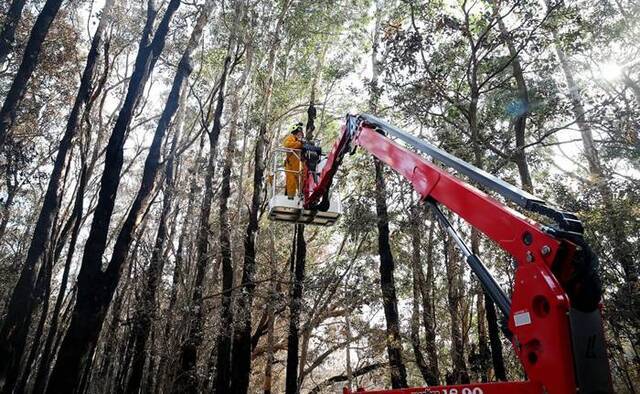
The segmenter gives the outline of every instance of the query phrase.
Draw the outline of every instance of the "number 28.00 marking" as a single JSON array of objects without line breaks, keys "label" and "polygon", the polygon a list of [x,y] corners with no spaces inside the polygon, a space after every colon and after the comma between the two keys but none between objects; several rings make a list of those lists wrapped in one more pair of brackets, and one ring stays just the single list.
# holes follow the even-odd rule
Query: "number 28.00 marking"
[{"label": "number 28.00 marking", "polygon": [[484,394],[482,388],[478,387],[468,388],[470,387],[466,387],[461,389],[456,388],[442,389],[433,390],[428,388],[426,391],[421,391],[413,394]]},{"label": "number 28.00 marking", "polygon": [[456,389],[458,388],[445,389],[441,390],[442,394],[483,394],[483,390],[479,387],[474,387],[476,388],[464,388],[461,390]]}]

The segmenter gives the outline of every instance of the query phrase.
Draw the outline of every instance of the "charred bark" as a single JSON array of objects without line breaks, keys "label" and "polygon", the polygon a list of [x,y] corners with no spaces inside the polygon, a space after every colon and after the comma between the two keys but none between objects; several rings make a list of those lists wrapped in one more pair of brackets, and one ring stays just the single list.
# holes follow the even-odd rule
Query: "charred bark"
[{"label": "charred bark", "polygon": [[410,337],[416,364],[423,378],[428,385],[432,385],[428,381],[433,381],[433,377],[430,376],[430,372],[421,348],[420,340],[419,321],[419,292],[415,270],[412,277],[413,278],[412,283],[413,294],[412,311],[410,325]]},{"label": "charred bark", "polygon": [[[17,378],[19,358],[23,352],[33,310],[37,303],[34,291],[33,276],[49,245],[53,221],[59,210],[59,190],[65,166],[73,144],[73,139],[76,135],[82,110],[89,100],[91,95],[92,81],[97,63],[104,30],[109,18],[110,10],[114,1],[110,0],[105,3],[101,20],[94,35],[75,101],[67,122],[64,134],[60,143],[40,212],[33,231],[33,235],[21,273],[20,277],[13,291],[7,310],[7,314],[0,332],[0,380],[6,379],[9,385]],[[58,12],[51,8],[46,12]],[[0,126],[0,141],[2,131]],[[47,10],[43,9],[41,15]]]},{"label": "charred bark", "polygon": [[[105,166],[101,179],[99,196],[88,238],[86,243],[77,283],[78,295],[71,322],[52,373],[48,391],[52,393],[66,391],[77,388],[79,383],[78,372],[93,352],[106,312],[120,277],[120,272],[141,214],[145,208],[154,185],[163,135],[156,134],[145,163],[145,167],[139,191],[116,240],[111,259],[105,272],[102,271],[102,258],[105,252],[108,232],[120,179],[120,174],[123,163],[123,148],[126,132],[133,116],[133,112],[150,74],[154,67],[164,47],[169,28],[169,24],[180,4],[180,0],[171,0],[150,44],[139,48],[124,104],[120,111],[106,149]],[[143,42],[146,36],[143,32]]]},{"label": "charred bark", "polygon": [[11,208],[14,202],[16,196],[18,192],[18,185],[17,174],[13,173],[5,172],[5,189],[6,197],[3,202],[0,208],[0,241],[4,238],[9,220],[11,212]]},{"label": "charred bark", "polygon": [[[487,335],[487,330],[485,324],[486,313],[484,303],[484,292],[481,285],[477,282],[475,294],[477,328],[478,336],[477,351],[468,358],[471,365],[472,363],[471,369],[479,375],[479,380],[482,382],[487,382],[489,378],[488,372],[489,370],[489,363],[491,359]],[[473,357],[475,360],[471,361]]]},{"label": "charred bark", "polygon": [[[487,342],[487,331],[485,325],[485,321],[486,313],[484,303],[484,290],[481,284],[475,280],[477,330],[478,334],[478,344],[477,353],[474,355],[476,359],[473,368],[480,375],[480,379],[483,383],[488,381],[488,374],[490,354],[489,346]],[[471,234],[471,249],[474,255],[478,256],[480,252],[480,233],[474,230]]]},{"label": "charred bark", "polygon": [[275,69],[275,59],[280,43],[280,31],[291,2],[287,0],[282,3],[282,8],[278,17],[272,42],[268,52],[267,74],[262,111],[254,153],[253,191],[249,213],[248,223],[244,240],[244,257],[242,273],[241,286],[237,300],[237,312],[238,322],[232,344],[231,392],[239,394],[247,393],[251,368],[251,322],[253,298],[255,286],[254,280],[256,257],[255,245],[258,223],[265,165],[264,160],[267,143],[266,138],[271,108],[271,100]]},{"label": "charred bark", "polygon": [[15,32],[18,24],[21,18],[22,12],[27,0],[13,0],[9,8],[1,31],[0,32],[0,65],[2,65],[6,60],[10,52],[12,52],[15,39]]},{"label": "charred bark", "polygon": [[24,363],[23,373],[13,390],[9,384],[5,385],[4,392],[8,394],[12,392],[18,393],[22,393],[26,392],[26,388],[29,377],[31,375],[32,367],[40,349],[40,343],[46,322],[49,309],[49,301],[51,290],[50,284],[53,267],[50,255],[42,265],[38,280],[40,283],[36,288],[43,288],[44,294],[42,294],[42,307],[40,313],[40,318],[33,336],[33,342],[27,359]]},{"label": "charred bark", "polygon": [[427,270],[426,279],[421,266],[417,268],[418,282],[423,306],[422,319],[425,330],[425,345],[427,356],[429,362],[430,376],[434,379],[428,385],[438,385],[440,381],[440,376],[436,341],[435,318],[433,297],[430,291],[431,285],[434,281],[433,237],[434,233],[434,225],[430,224],[427,249]]},{"label": "charred bark", "polygon": [[[422,258],[421,253],[422,245],[421,230],[420,223],[422,219],[421,210],[419,207],[414,207],[411,212],[411,222],[410,222],[412,246],[412,278],[413,300],[411,322],[411,333],[410,335],[417,365],[427,385],[432,386],[438,385],[438,371],[437,356],[435,344],[435,331],[431,316],[432,304],[430,295],[425,284],[424,275],[422,268]],[[425,335],[428,358],[428,363],[422,352],[420,342],[420,303],[421,299],[423,306],[423,313],[426,335]],[[430,230],[429,242],[432,242],[432,233]],[[429,269],[431,269],[432,262],[428,261]],[[432,256],[428,256],[429,261]]]},{"label": "charred bark", "polygon": [[265,138],[267,131],[267,126],[265,124],[260,126],[258,138],[254,154],[254,177],[252,199],[249,215],[249,219],[244,242],[244,258],[241,283],[242,287],[238,296],[237,309],[238,322],[232,343],[231,386],[231,392],[238,393],[246,393],[248,389],[251,364],[251,310],[253,301],[255,266],[255,240],[258,227],[258,215],[260,207],[260,197],[264,172],[264,165],[263,160],[266,143]]},{"label": "charred bark", "polygon": [[[234,271],[232,258],[231,241],[231,228],[228,216],[228,200],[231,194],[230,180],[232,163],[235,155],[235,136],[237,125],[235,124],[230,127],[228,144],[226,150],[219,204],[220,233],[219,237],[222,271],[222,297],[220,309],[219,332],[216,342],[216,369],[214,381],[214,386],[217,393],[227,392],[229,388],[232,328],[233,320],[232,301],[233,275]],[[237,98],[234,98],[235,110],[231,110],[237,115]]]},{"label": "charred bark", "polygon": [[[169,157],[165,172],[165,196],[158,229],[150,263],[147,274],[147,280],[141,296],[142,300],[140,308],[137,312],[137,324],[134,328],[135,346],[131,368],[131,374],[125,390],[129,393],[138,393],[142,381],[145,359],[145,350],[150,333],[152,322],[155,316],[155,303],[157,288],[164,266],[163,249],[167,233],[167,219],[172,206],[174,181],[173,177],[175,157],[179,135],[179,125],[175,132]],[[208,1],[203,7],[197,21],[186,48],[180,60],[166,104],[154,134],[159,137],[158,154],[163,136],[169,128],[173,118],[179,108],[182,96],[186,95],[184,87],[193,69],[191,56],[198,44],[212,8],[212,2]],[[155,162],[157,168],[159,158]]]},{"label": "charred bark", "polygon": [[200,163],[204,146],[204,132],[200,140],[199,147],[192,166],[188,171],[191,175],[188,197],[188,203],[182,224],[183,229],[178,240],[178,244],[172,278],[172,287],[170,291],[166,320],[163,331],[163,354],[159,362],[158,371],[159,382],[156,384],[161,388],[165,382],[172,382],[174,376],[173,371],[167,371],[166,366],[172,362],[175,357],[172,352],[175,342],[175,337],[179,336],[181,332],[180,326],[172,329],[171,319],[167,317],[177,312],[182,318],[185,312],[178,312],[176,306],[179,297],[179,289],[185,282],[184,278],[187,271],[185,264],[185,255],[190,248],[191,241],[188,232],[191,227],[192,223],[193,212],[199,189],[197,182],[200,172]]},{"label": "charred bark", "polygon": [[298,224],[295,227],[294,239],[295,245],[292,251],[292,263],[293,271],[291,274],[293,278],[290,291],[289,306],[289,325],[287,343],[286,383],[285,390],[286,394],[297,394],[299,391],[298,377],[299,345],[300,313],[302,308],[303,296],[303,283],[305,274],[306,252],[306,242],[304,236],[304,225]]},{"label": "charred bark", "polygon": [[[69,223],[73,223],[70,230],[70,239],[61,281],[53,311],[52,317],[37,371],[33,391],[38,394],[45,391],[47,379],[49,375],[50,363],[52,355],[57,346],[56,338],[60,322],[65,320],[60,318],[62,308],[69,280],[70,271],[82,223],[82,217],[84,209],[84,202],[85,192],[99,154],[100,143],[103,135],[101,128],[96,139],[91,157],[87,163],[88,146],[80,148],[81,164],[80,174],[74,204]],[[109,41],[104,43],[104,71],[99,83],[94,92],[92,98],[86,103],[83,118],[87,118],[94,102],[103,88],[109,72]],[[91,124],[87,121],[87,128],[85,132],[88,140],[90,135]]]},{"label": "charred bark", "polygon": [[512,115],[515,119],[514,124],[515,144],[514,161],[517,166],[523,189],[529,192],[533,192],[533,185],[525,151],[526,124],[528,115],[530,110],[529,94],[518,52],[501,17],[498,17],[498,25],[501,37],[508,49],[510,57],[512,58],[511,65],[513,76],[515,80],[518,94],[518,100],[517,105],[514,105],[514,112]]},{"label": "charred bark", "polygon": [[[301,384],[302,370],[298,377],[299,355],[299,345],[300,317],[303,298],[303,284],[305,276],[306,252],[306,242],[304,236],[304,225],[296,225],[293,240],[294,245],[291,256],[293,263],[293,269],[291,273],[293,277],[289,306],[290,313],[288,337],[287,338],[287,355],[285,392],[288,394],[295,394],[299,392],[299,388]],[[315,86],[313,86],[309,106],[307,111],[306,140],[312,140],[315,127],[315,120],[317,112],[314,105],[315,95]]]},{"label": "charred bark", "polygon": [[222,114],[224,103],[225,84],[231,61],[231,48],[228,53],[225,59],[220,80],[216,106],[212,128],[209,134],[209,144],[210,150],[207,171],[205,178],[205,191],[200,212],[198,233],[196,261],[196,275],[193,294],[191,300],[191,307],[195,312],[193,319],[189,325],[187,336],[181,348],[181,358],[177,381],[173,392],[197,393],[199,389],[199,383],[196,368],[197,354],[198,348],[202,341],[204,319],[203,302],[203,294],[206,270],[210,262],[209,223],[214,194],[213,183],[217,153],[217,146],[222,124]]},{"label": "charred bark", "polygon": [[464,356],[464,343],[462,333],[462,323],[460,313],[460,305],[462,294],[462,282],[460,265],[458,256],[451,241],[447,240],[445,243],[445,263],[447,279],[447,296],[448,306],[451,322],[451,340],[452,344],[451,353],[453,370],[447,376],[447,384],[466,383],[470,381],[468,374]]},{"label": "charred bark", "polygon": [[274,233],[270,231],[270,237],[271,259],[269,266],[270,283],[269,286],[269,298],[266,306],[267,328],[267,343],[266,358],[264,376],[262,389],[264,394],[271,394],[273,381],[272,377],[273,373],[273,366],[275,359],[275,331],[276,309],[279,299],[280,284],[277,280],[278,276],[276,250],[276,242]]},{"label": "charred bark", "polygon": [[24,51],[23,58],[2,106],[0,110],[0,147],[4,147],[7,135],[12,127],[17,115],[17,110],[21,103],[26,92],[28,83],[37,65],[42,45],[48,33],[50,26],[58,12],[63,0],[47,0],[36,20],[32,29]]},{"label": "charred bark", "polygon": [[[383,165],[378,159],[374,157],[375,177],[375,197],[377,218],[378,240],[378,249],[380,260],[379,267],[383,306],[386,322],[386,328],[387,334],[386,339],[392,387],[397,388],[407,387],[406,370],[402,358],[402,347],[399,329],[399,319],[397,307],[397,300],[393,273],[394,269],[394,262],[389,237],[389,226],[386,199],[386,188],[383,170]],[[371,57],[372,71],[372,76],[369,88],[370,95],[369,100],[369,109],[372,113],[376,113],[382,91],[378,83],[381,72],[382,62],[378,57],[379,53],[380,35],[382,28],[382,12],[381,5],[376,1],[375,23]]]},{"label": "charred bark", "polygon": [[[232,292],[234,276],[233,254],[231,241],[232,227],[229,220],[229,209],[228,204],[231,193],[231,184],[232,168],[237,154],[235,147],[237,135],[240,106],[240,94],[239,89],[245,84],[250,72],[253,58],[251,45],[247,43],[246,60],[246,65],[239,79],[231,83],[232,98],[231,103],[231,118],[223,168],[221,188],[219,202],[219,212],[220,232],[219,237],[222,272],[222,297],[220,309],[219,333],[216,340],[215,373],[213,380],[213,386],[217,393],[229,392],[230,386],[231,364],[231,348],[233,332],[233,313],[232,304],[233,296]],[[234,50],[236,38],[235,32],[239,30],[239,22],[243,18],[244,10],[238,2],[235,11],[233,30],[230,46],[230,50]]]},{"label": "charred bark", "polygon": [[386,339],[392,387],[397,388],[407,387],[407,374],[402,358],[402,347],[394,275],[394,262],[389,237],[388,215],[386,201],[386,187],[383,174],[383,165],[379,160],[374,158],[375,167],[376,189],[375,197],[376,203],[378,238],[378,248],[380,259],[380,282],[384,312],[386,321],[387,333]]},{"label": "charred bark", "polygon": [[79,235],[81,223],[81,218],[83,210],[84,192],[88,178],[86,166],[82,166],[78,190],[72,215],[74,220],[69,247],[61,280],[60,286],[52,314],[52,318],[37,371],[33,391],[36,393],[41,393],[45,391],[46,383],[49,373],[49,363],[52,356],[54,340],[60,323],[60,314],[65,294],[69,279],[70,270],[75,248]]}]

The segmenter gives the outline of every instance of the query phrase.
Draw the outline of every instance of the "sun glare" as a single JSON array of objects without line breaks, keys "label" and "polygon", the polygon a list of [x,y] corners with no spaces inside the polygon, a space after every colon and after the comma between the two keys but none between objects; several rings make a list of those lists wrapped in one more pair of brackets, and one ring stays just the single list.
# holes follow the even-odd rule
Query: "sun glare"
[{"label": "sun glare", "polygon": [[601,78],[610,81],[617,80],[622,74],[622,67],[614,62],[606,62],[598,65],[598,73]]}]

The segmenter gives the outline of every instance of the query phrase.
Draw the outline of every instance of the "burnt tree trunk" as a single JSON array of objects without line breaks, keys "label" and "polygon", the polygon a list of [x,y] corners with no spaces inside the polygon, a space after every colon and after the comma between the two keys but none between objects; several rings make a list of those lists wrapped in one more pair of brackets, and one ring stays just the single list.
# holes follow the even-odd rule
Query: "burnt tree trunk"
[{"label": "burnt tree trunk", "polygon": [[392,388],[400,388],[407,387],[406,370],[402,358],[402,347],[394,275],[394,262],[389,237],[388,215],[386,201],[386,187],[383,174],[383,164],[378,160],[374,158],[376,178],[376,203],[378,238],[378,248],[380,259],[380,282],[382,294],[382,298],[387,330],[387,350],[391,375]]},{"label": "burnt tree trunk", "polygon": [[[70,220],[73,224],[71,227],[69,244],[57,297],[53,310],[52,317],[37,371],[33,389],[34,393],[44,393],[50,369],[50,363],[53,353],[57,347],[55,339],[58,333],[58,328],[61,321],[60,316],[69,280],[70,271],[82,223],[82,217],[84,209],[84,198],[88,182],[98,158],[100,145],[103,133],[101,128],[98,134],[89,163],[87,163],[88,144],[84,147],[80,147],[81,167],[77,190]],[[92,98],[86,104],[83,117],[87,117],[95,100],[103,89],[109,72],[109,44],[107,41],[104,46],[104,71],[99,83],[93,94]],[[88,141],[90,136],[90,123],[87,122],[88,126],[85,132]]]},{"label": "burnt tree trunk", "polygon": [[203,301],[203,294],[206,270],[211,259],[211,252],[209,243],[210,217],[214,194],[213,183],[217,153],[217,146],[222,124],[222,113],[224,105],[224,96],[226,79],[228,75],[231,59],[232,48],[230,47],[224,62],[218,93],[212,128],[209,134],[209,146],[210,150],[207,171],[205,178],[205,190],[200,212],[196,251],[196,274],[194,288],[191,299],[191,308],[195,311],[193,319],[189,324],[186,338],[181,348],[180,363],[176,385],[172,388],[174,392],[189,393],[197,393],[199,389],[199,383],[196,369],[197,355],[198,348],[202,341],[204,320]]},{"label": "burnt tree trunk", "polygon": [[236,316],[238,321],[232,343],[231,384],[231,392],[243,394],[247,392],[248,388],[251,369],[251,311],[253,300],[253,293],[255,289],[254,277],[255,273],[255,240],[258,227],[258,217],[264,168],[263,158],[266,145],[265,137],[267,132],[267,124],[260,126],[254,154],[254,177],[252,199],[249,214],[249,222],[247,226],[244,244],[244,262],[243,266],[240,292],[237,298],[237,311]]},{"label": "burnt tree trunk", "polygon": [[[305,276],[306,252],[306,243],[304,235],[304,225],[298,223],[295,227],[293,240],[294,246],[291,257],[293,262],[293,268],[291,273],[293,277],[289,305],[290,314],[288,335],[287,340],[287,355],[285,392],[288,394],[298,394],[302,372],[298,378],[300,316],[303,299],[303,284]],[[316,109],[314,105],[315,95],[315,86],[313,86],[310,100],[310,104],[307,111],[306,140],[312,140],[315,127]]]},{"label": "burnt tree trunk", "polygon": [[296,223],[294,235],[294,240],[295,246],[292,250],[292,283],[289,298],[289,312],[290,310],[287,344],[287,355],[285,392],[288,394],[295,394],[299,393],[298,380],[299,344],[300,315],[303,299],[303,284],[305,271],[306,255],[306,242],[304,236],[304,225]]},{"label": "burnt tree trunk", "polygon": [[[130,376],[126,383],[126,393],[135,393],[139,391],[143,375],[146,356],[145,351],[152,328],[152,323],[156,316],[155,303],[157,289],[164,266],[163,249],[168,230],[167,221],[172,206],[174,157],[170,156],[165,170],[164,195],[161,212],[158,221],[158,228],[149,265],[146,272],[146,280],[143,285],[139,300],[136,306],[135,316],[132,329],[132,335],[133,351],[131,365],[129,366]],[[175,152],[175,137],[172,146],[172,151]]]},{"label": "burnt tree trunk", "polygon": [[[478,75],[474,72],[471,77],[472,99],[469,105],[469,123],[472,134],[472,147],[475,167],[483,169],[483,154],[480,141],[481,139],[477,116],[478,110],[479,91],[476,79]],[[487,314],[488,325],[490,340],[489,342],[492,355],[492,360],[497,377],[498,375],[497,371],[504,371],[505,369],[501,345],[499,345],[499,333],[496,329],[498,325],[495,314]],[[526,162],[526,157],[522,149],[516,158],[516,161],[521,161],[519,167],[523,185],[528,185],[532,187],[530,176],[526,177],[529,171]],[[472,227],[471,233],[472,247],[472,251],[475,255],[479,255],[479,231]],[[516,139],[522,138],[522,144],[524,144],[524,128],[526,125],[526,113],[519,120],[522,129],[518,130],[516,124]],[[480,349],[481,359],[481,363],[484,363],[483,352],[485,348]],[[465,373],[460,377],[469,379],[465,367]],[[520,91],[520,94],[526,94],[526,84],[524,91]],[[492,340],[491,337],[498,337],[498,341]],[[482,316],[478,313],[478,319],[482,321]],[[483,339],[484,344],[480,347],[485,347],[486,339]],[[489,308],[487,307],[485,313],[489,313]],[[457,368],[453,368],[458,370],[463,366],[461,365]],[[495,311],[493,304],[491,308]],[[522,133],[519,137],[517,133]],[[485,294],[485,304],[487,298]],[[522,171],[526,169],[526,173]]]},{"label": "burnt tree trunk", "polygon": [[263,394],[271,394],[273,381],[273,366],[275,359],[275,352],[274,348],[275,342],[275,324],[276,314],[275,310],[279,297],[279,284],[277,280],[278,276],[275,240],[274,232],[270,232],[270,238],[271,258],[269,266],[269,277],[271,282],[269,285],[269,295],[266,308],[267,322],[267,344],[265,368],[262,388]]},{"label": "burnt tree trunk", "polygon": [[[412,277],[412,292],[413,296],[412,303],[412,311],[410,323],[410,337],[416,364],[423,378],[428,385],[430,385],[429,381],[433,381],[433,379],[430,375],[430,371],[427,364],[421,348],[420,340],[419,319],[419,292],[415,268],[415,261],[413,270],[414,269]],[[415,256],[415,249],[413,249],[413,253]]]},{"label": "burnt tree trunk", "polygon": [[93,375],[98,380],[105,383],[105,391],[112,391],[115,386],[117,370],[114,366],[119,360],[119,354],[124,353],[113,350],[119,347],[128,343],[124,341],[118,345],[115,340],[121,321],[121,313],[131,279],[132,264],[128,264],[127,272],[123,276],[122,282],[115,294],[111,303],[109,315],[110,319],[105,331],[102,341],[102,346],[100,350],[101,359],[87,364],[91,364],[94,370]]},{"label": "burnt tree trunk", "polygon": [[187,172],[192,175],[190,177],[187,208],[182,223],[182,230],[178,242],[172,278],[172,285],[169,296],[169,304],[167,309],[163,331],[163,338],[162,353],[158,368],[158,380],[157,387],[163,387],[164,382],[172,382],[174,375],[173,371],[167,371],[167,364],[171,364],[174,360],[173,349],[175,345],[175,337],[179,336],[181,331],[180,328],[173,328],[172,320],[168,317],[175,313],[179,313],[180,318],[184,316],[184,312],[177,310],[176,306],[179,296],[179,288],[184,285],[187,268],[185,265],[185,254],[190,250],[191,238],[187,232],[191,229],[193,213],[199,189],[197,182],[200,172],[200,165],[204,143],[204,132],[200,140],[199,147],[192,165]]},{"label": "burnt tree trunk", "polygon": [[18,185],[17,174],[10,174],[7,172],[5,172],[5,190],[6,196],[0,208],[0,241],[4,238],[9,221],[11,210],[10,210],[14,202],[16,196],[18,192]]},{"label": "burnt tree trunk", "polygon": [[[476,305],[476,312],[478,339],[478,346],[474,368],[479,373],[481,382],[487,382],[488,380],[489,359],[491,358],[489,346],[487,338],[487,331],[485,325],[486,312],[484,302],[484,287],[477,281],[475,281]],[[471,233],[471,249],[473,254],[478,256],[480,252],[480,233],[474,229]]]},{"label": "burnt tree trunk", "polygon": [[426,260],[427,260],[427,270],[426,279],[421,266],[417,268],[418,282],[423,306],[422,319],[425,330],[425,346],[428,360],[428,364],[430,371],[430,376],[434,379],[430,382],[426,382],[430,385],[439,385],[440,377],[436,339],[434,304],[433,297],[430,291],[433,287],[434,279],[434,274],[433,237],[435,228],[432,222],[429,229]]},{"label": "burnt tree trunk", "polygon": [[33,388],[34,393],[40,393],[44,392],[49,372],[49,364],[52,356],[54,340],[60,323],[60,314],[66,290],[68,284],[71,265],[81,226],[81,218],[83,210],[84,192],[88,179],[86,164],[82,166],[78,190],[72,214],[74,222],[71,232],[71,238],[59,289],[52,315],[52,319],[50,325],[45,341]]},{"label": "burnt tree trunk", "polygon": [[512,58],[511,65],[514,80],[515,78],[518,94],[518,101],[514,108],[513,116],[515,116],[514,129],[516,145],[514,155],[514,160],[518,170],[523,190],[530,192],[534,191],[529,167],[525,151],[526,124],[530,106],[528,90],[518,52],[501,17],[498,17],[498,25],[501,38],[508,48],[510,57]]},{"label": "burnt tree trunk", "polygon": [[[413,299],[411,321],[411,331],[410,335],[417,365],[427,385],[434,386],[438,384],[438,372],[437,357],[432,356],[435,351],[435,332],[430,314],[432,309],[430,293],[422,290],[427,288],[424,283],[424,275],[422,269],[422,258],[421,254],[422,244],[422,235],[421,222],[423,218],[421,214],[422,208],[414,206],[411,212],[410,224],[412,245],[412,281]],[[428,358],[428,363],[423,354],[420,345],[420,302],[422,298],[423,304],[423,316],[430,316],[425,321],[426,335],[425,335]]]},{"label": "burnt tree trunk", "polygon": [[490,367],[491,354],[487,337],[487,331],[485,323],[486,318],[486,314],[484,302],[484,291],[482,287],[479,283],[475,283],[475,292],[477,328],[478,338],[478,346],[476,356],[476,361],[473,367],[479,375],[481,382],[487,382],[489,378],[488,372]]},{"label": "burnt tree trunk", "polygon": [[31,373],[32,367],[40,349],[40,343],[49,311],[49,301],[51,290],[51,281],[53,266],[52,256],[49,254],[42,266],[37,282],[41,282],[36,287],[41,289],[45,293],[41,295],[43,301],[39,320],[33,335],[33,342],[27,360],[24,362],[23,373],[13,390],[8,384],[4,388],[5,394],[11,394],[11,392],[20,393],[24,393]]},{"label": "burnt tree trunk", "polygon": [[[88,238],[86,243],[77,283],[78,295],[71,321],[51,376],[48,392],[54,393],[76,389],[79,383],[78,371],[82,370],[89,357],[93,352],[107,309],[119,280],[121,268],[129,249],[130,243],[140,215],[145,207],[154,184],[157,168],[162,137],[156,134],[147,158],[140,188],[132,207],[114,245],[112,258],[105,272],[102,271],[102,258],[106,248],[107,236],[119,183],[123,160],[123,148],[126,132],[133,116],[134,109],[152,71],[163,49],[171,20],[180,4],[180,0],[171,0],[152,40],[149,44],[140,46],[124,103],[120,111],[106,149],[105,163],[98,200]],[[143,32],[142,44],[149,37]]]},{"label": "burnt tree trunk", "polygon": [[451,322],[451,341],[452,345],[451,350],[452,365],[453,369],[447,378],[447,384],[469,383],[470,380],[468,374],[464,354],[464,344],[462,331],[461,310],[462,285],[461,270],[459,258],[450,239],[445,242],[445,263],[447,279],[447,296],[448,306]]},{"label": "burnt tree trunk", "polygon": [[[406,370],[402,358],[402,348],[394,276],[394,261],[391,251],[391,247],[389,239],[389,229],[386,199],[386,188],[383,170],[383,165],[378,159],[374,158],[375,176],[375,194],[378,236],[378,250],[380,258],[380,281],[387,331],[386,341],[392,387],[397,388],[407,387]],[[379,100],[382,92],[378,82],[382,69],[382,61],[378,58],[380,41],[380,35],[382,28],[382,14],[381,5],[376,1],[375,23],[371,57],[372,73],[369,89],[370,93],[369,106],[371,113],[376,113]]]},{"label": "burnt tree trunk", "polygon": [[[232,300],[233,276],[234,271],[232,258],[231,241],[231,228],[228,216],[228,200],[231,194],[230,182],[232,161],[235,155],[235,135],[237,124],[233,124],[230,128],[228,145],[226,149],[221,188],[219,209],[220,231],[219,237],[222,271],[222,296],[220,309],[219,332],[216,342],[216,362],[214,386],[217,393],[227,392],[229,388],[232,328],[233,321]],[[235,115],[237,116],[237,98],[233,98],[236,105]]]},{"label": "burnt tree trunk", "polygon": [[33,311],[36,304],[33,281],[34,273],[42,259],[50,242],[53,221],[58,212],[60,203],[59,190],[65,166],[73,144],[73,139],[77,133],[80,116],[91,95],[92,81],[99,56],[99,49],[101,45],[104,29],[108,21],[110,10],[114,1],[110,0],[105,3],[102,17],[94,35],[73,107],[70,113],[62,139],[60,143],[40,212],[33,231],[33,235],[21,273],[20,277],[14,289],[7,308],[7,313],[0,334],[0,381],[6,379],[5,386],[13,384],[17,378],[20,357],[23,353]]},{"label": "burnt tree trunk", "polygon": [[[60,211],[58,210],[53,220],[49,246],[43,257],[43,261],[40,267],[34,291],[38,301],[37,304],[41,304],[40,318],[35,330],[28,357],[23,364],[22,369],[22,375],[13,391],[9,384],[5,386],[5,392],[9,394],[12,391],[18,393],[22,393],[26,391],[26,387],[33,370],[33,365],[40,351],[40,346],[48,316],[51,297],[51,281],[53,272],[53,268],[58,258],[65,241],[66,233],[71,226],[66,224],[60,232],[59,225],[59,215]],[[67,169],[63,178],[61,187],[64,188],[67,182],[69,172]],[[69,168],[71,159],[70,156],[64,167]],[[62,196],[58,196],[58,205],[60,205]]]},{"label": "burnt tree trunk", "polygon": [[[297,359],[298,371],[297,387],[302,387],[305,375],[305,366],[308,354],[308,343],[310,332],[305,328],[300,328],[298,316],[297,346],[299,355]],[[310,102],[307,112],[306,139],[310,141],[314,140],[315,122],[317,112],[314,104],[318,78],[316,75],[312,82]],[[304,281],[305,273],[305,269],[301,270],[297,267],[293,269],[295,280],[301,283]],[[303,263],[306,258],[306,243],[304,240],[304,228],[301,228],[305,251],[305,255],[298,256],[295,261],[297,266],[299,261]],[[322,58],[320,58],[318,64],[317,73],[320,73],[322,65]],[[299,240],[294,237],[293,243],[295,248],[299,244]],[[302,345],[299,344],[299,339],[302,335]],[[301,290],[300,299],[302,300],[303,294]],[[300,314],[300,310],[298,310],[298,315]]]},{"label": "burnt tree trunk", "polygon": [[[233,332],[233,325],[232,293],[234,274],[234,269],[231,239],[232,229],[229,219],[229,209],[228,204],[231,193],[231,182],[232,170],[237,154],[235,146],[236,142],[240,112],[240,89],[246,82],[252,67],[253,50],[247,39],[246,64],[242,74],[237,81],[232,81],[230,90],[232,94],[231,103],[231,116],[228,140],[225,154],[219,203],[219,210],[220,232],[219,236],[222,272],[222,297],[220,313],[219,332],[216,341],[215,375],[212,383],[217,393],[229,392],[230,387],[231,361],[231,347]],[[237,6],[234,26],[237,30],[243,11]]]},{"label": "burnt tree trunk", "polygon": [[0,148],[4,147],[7,136],[15,121],[17,110],[21,103],[26,92],[28,83],[37,65],[41,47],[48,33],[50,26],[58,12],[63,0],[47,0],[36,20],[32,29],[24,51],[23,58],[9,90],[6,95],[2,108],[0,110]]},{"label": "burnt tree trunk", "polygon": [[9,8],[1,31],[0,32],[0,65],[2,65],[6,60],[10,52],[12,52],[15,39],[15,33],[18,23],[19,23],[26,0],[13,0]]},{"label": "burnt tree trunk", "polygon": [[[157,288],[164,266],[164,260],[162,251],[167,234],[167,220],[172,203],[174,163],[180,126],[177,126],[175,132],[165,174],[165,196],[157,234],[145,285],[141,296],[142,300],[140,308],[137,312],[137,324],[134,328],[135,346],[131,368],[131,374],[125,390],[129,393],[135,393],[139,391],[142,380],[145,360],[145,351],[155,313],[155,303]],[[202,8],[199,16],[186,48],[179,62],[168,98],[155,132],[161,142],[164,135],[169,128],[181,102],[181,96],[186,95],[184,87],[193,69],[191,56],[198,44],[212,8],[212,2],[208,1]]]},{"label": "burnt tree trunk", "polygon": [[[142,244],[140,240],[146,229],[148,208],[139,216],[141,223],[132,238],[138,240],[128,255],[127,273],[122,282],[120,297],[116,295],[111,304],[112,316],[110,324],[111,329],[102,336],[108,338],[105,342],[118,345],[117,348],[121,351],[114,351],[119,359],[113,360],[109,351],[101,352],[93,361],[89,358],[78,392],[84,392],[89,384],[94,385],[101,382],[95,378],[95,369],[93,365],[98,365],[99,357],[103,360],[102,365],[108,365],[113,373],[108,379],[101,377],[103,382],[114,385],[119,393],[124,391],[128,374],[128,369],[133,352],[132,325],[126,323],[132,320],[129,306],[133,300],[140,300],[134,296],[137,283],[136,273],[132,276],[132,268],[138,260],[138,253]],[[114,333],[120,325],[123,329],[123,333],[120,337]],[[153,202],[159,193],[157,192],[151,198]],[[95,354],[96,347],[95,345],[90,354]],[[122,309],[124,313],[122,317],[119,316]],[[108,344],[104,349],[109,349]]]},{"label": "burnt tree trunk", "polygon": [[266,138],[271,110],[271,102],[274,79],[276,54],[280,45],[280,32],[291,1],[285,0],[277,20],[273,37],[268,53],[267,74],[264,92],[264,99],[254,154],[254,166],[253,189],[248,221],[244,242],[244,259],[242,273],[241,286],[237,300],[237,314],[238,322],[232,344],[231,381],[231,392],[238,394],[243,394],[247,392],[251,370],[251,341],[252,331],[251,327],[253,298],[255,286],[254,280],[256,257],[255,244],[258,227],[258,221],[265,165],[264,160],[267,143]]}]

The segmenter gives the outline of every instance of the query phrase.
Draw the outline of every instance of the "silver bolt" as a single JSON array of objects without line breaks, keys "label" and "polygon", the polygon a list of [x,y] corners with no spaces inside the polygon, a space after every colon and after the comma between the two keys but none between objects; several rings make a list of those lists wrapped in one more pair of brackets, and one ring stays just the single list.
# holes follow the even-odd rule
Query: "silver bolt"
[{"label": "silver bolt", "polygon": [[527,263],[528,261],[530,263],[534,261],[534,257],[532,253],[529,251],[527,251],[526,257]]},{"label": "silver bolt", "polygon": [[549,246],[548,245],[544,245],[541,249],[541,254],[544,256],[546,256],[550,254],[551,250]]}]

